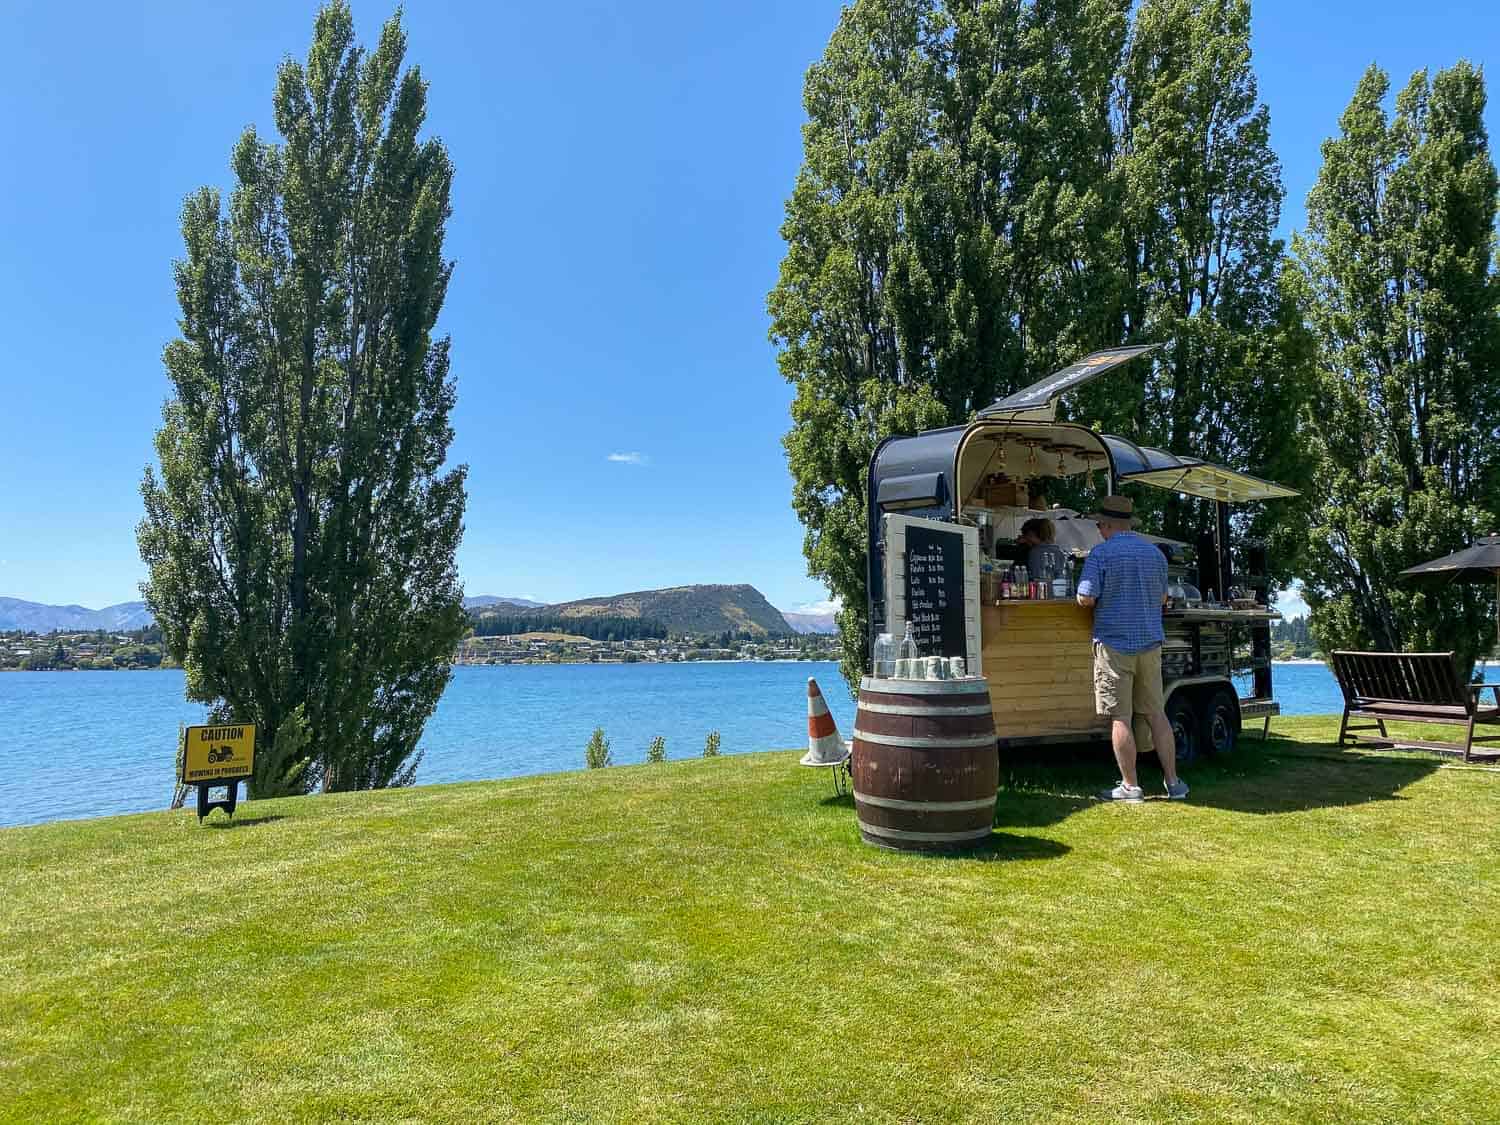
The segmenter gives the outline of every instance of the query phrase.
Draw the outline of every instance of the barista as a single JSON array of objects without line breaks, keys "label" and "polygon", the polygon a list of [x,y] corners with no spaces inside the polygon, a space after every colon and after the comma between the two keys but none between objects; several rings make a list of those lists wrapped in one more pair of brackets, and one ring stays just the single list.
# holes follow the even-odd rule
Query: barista
[{"label": "barista", "polygon": [[1070,569],[1070,562],[1066,553],[1055,544],[1055,527],[1050,519],[1038,517],[1027,520],[1020,529],[1019,543],[1028,550],[1025,564],[1029,573],[1034,576],[1048,574],[1054,576],[1066,575]]}]

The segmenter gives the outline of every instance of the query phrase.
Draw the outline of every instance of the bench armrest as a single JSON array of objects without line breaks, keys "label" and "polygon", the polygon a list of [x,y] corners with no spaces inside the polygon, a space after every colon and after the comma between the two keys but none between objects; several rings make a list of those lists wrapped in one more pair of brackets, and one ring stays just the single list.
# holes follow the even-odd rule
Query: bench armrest
[{"label": "bench armrest", "polygon": [[1500,683],[1473,683],[1468,686],[1473,705],[1478,706],[1480,694],[1487,689],[1494,692],[1495,705],[1500,708]]}]

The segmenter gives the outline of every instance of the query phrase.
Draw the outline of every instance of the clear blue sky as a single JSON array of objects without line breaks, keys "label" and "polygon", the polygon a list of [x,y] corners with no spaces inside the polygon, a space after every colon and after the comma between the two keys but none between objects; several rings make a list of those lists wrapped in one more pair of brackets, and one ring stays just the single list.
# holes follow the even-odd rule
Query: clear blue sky
[{"label": "clear blue sky", "polygon": [[[458,169],[448,247],[458,265],[441,326],[452,334],[459,389],[453,457],[471,466],[467,533],[458,561],[468,590],[553,600],[688,582],[752,582],[784,609],[827,597],[806,575],[781,446],[790,394],[775,369],[763,304],[782,252],[777,227],[800,158],[801,74],[822,51],[840,6],[827,0],[462,5],[414,0],[406,9],[409,55],[431,82],[429,126],[446,141]],[[246,123],[271,134],[270,92],[277,61],[306,51],[315,4],[43,4],[5,0],[0,148],[0,317],[7,346],[0,361],[0,595],[97,606],[136,598],[138,484],[167,389],[158,356],[176,328],[170,262],[180,251],[177,212],[185,194],[205,182],[228,187],[227,154]],[[1260,1],[1255,8],[1255,61],[1288,188],[1283,228],[1298,225],[1319,152],[1366,64],[1380,62],[1399,86],[1415,68],[1500,59],[1500,21],[1492,0],[1411,4],[1388,0]],[[354,0],[360,39],[372,43],[389,4]]]}]

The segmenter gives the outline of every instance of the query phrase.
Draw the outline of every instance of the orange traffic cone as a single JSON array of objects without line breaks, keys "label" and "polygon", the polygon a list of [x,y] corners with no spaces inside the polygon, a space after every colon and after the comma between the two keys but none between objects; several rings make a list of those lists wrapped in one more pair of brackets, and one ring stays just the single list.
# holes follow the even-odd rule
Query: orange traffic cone
[{"label": "orange traffic cone", "polygon": [[838,766],[850,757],[850,749],[838,733],[835,721],[829,710],[815,679],[810,677],[808,681],[808,724],[809,750],[800,763],[806,766]]}]

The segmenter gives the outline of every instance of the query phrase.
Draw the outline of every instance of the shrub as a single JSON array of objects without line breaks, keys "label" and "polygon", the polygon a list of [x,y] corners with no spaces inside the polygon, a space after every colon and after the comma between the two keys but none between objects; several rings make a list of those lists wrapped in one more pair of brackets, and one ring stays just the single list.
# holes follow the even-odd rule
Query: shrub
[{"label": "shrub", "polygon": [[720,756],[721,736],[717,730],[713,730],[708,734],[703,753],[703,757],[708,758]]},{"label": "shrub", "polygon": [[586,748],[586,760],[587,768],[592,769],[604,768],[612,764],[609,740],[605,736],[603,728],[596,728],[591,736]]},{"label": "shrub", "polygon": [[665,760],[665,740],[663,736],[656,736],[651,741],[648,747],[646,758],[646,762],[660,762]]}]

